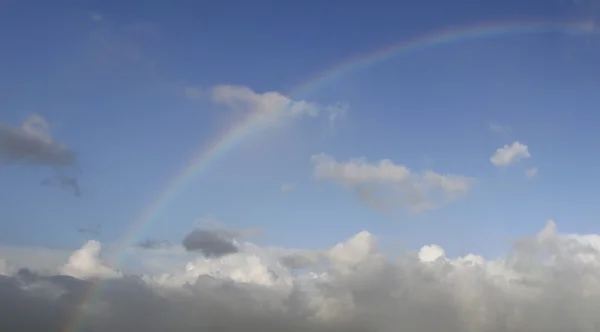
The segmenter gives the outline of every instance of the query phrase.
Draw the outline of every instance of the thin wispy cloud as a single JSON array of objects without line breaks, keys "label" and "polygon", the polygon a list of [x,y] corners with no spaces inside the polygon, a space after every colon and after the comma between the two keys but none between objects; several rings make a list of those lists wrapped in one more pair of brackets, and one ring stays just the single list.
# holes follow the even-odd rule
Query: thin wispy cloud
[{"label": "thin wispy cloud", "polygon": [[296,184],[294,183],[284,183],[281,185],[281,189],[282,193],[286,193],[290,192],[296,188]]},{"label": "thin wispy cloud", "polygon": [[525,173],[526,177],[530,179],[535,177],[538,173],[538,169],[537,167],[533,167],[526,170]]},{"label": "thin wispy cloud", "polygon": [[512,131],[510,127],[506,126],[497,123],[493,123],[489,125],[489,129],[493,132],[499,134],[510,134]]}]

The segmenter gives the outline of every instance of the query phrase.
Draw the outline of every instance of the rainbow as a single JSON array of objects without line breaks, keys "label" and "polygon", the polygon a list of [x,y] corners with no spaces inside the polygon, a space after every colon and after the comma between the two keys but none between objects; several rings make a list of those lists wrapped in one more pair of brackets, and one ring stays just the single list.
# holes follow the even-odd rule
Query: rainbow
[{"label": "rainbow", "polygon": [[[299,98],[330,84],[351,73],[400,56],[431,48],[459,42],[509,35],[522,34],[546,33],[553,32],[567,34],[586,34],[600,32],[593,21],[555,22],[489,22],[463,27],[441,30],[418,37],[411,40],[396,43],[373,52],[357,56],[342,62],[315,76],[291,91],[288,95],[292,98]],[[248,136],[261,130],[263,116],[259,113],[252,113],[225,131],[210,144],[198,152],[177,175],[173,178],[132,224],[120,244],[120,248],[124,250],[133,243],[140,234],[143,227],[155,220],[166,206],[175,199],[176,195],[184,190],[186,186],[195,177],[205,172]],[[65,332],[75,331],[82,307],[93,299],[98,289],[99,282],[95,282],[91,287],[71,321],[66,325]]]}]

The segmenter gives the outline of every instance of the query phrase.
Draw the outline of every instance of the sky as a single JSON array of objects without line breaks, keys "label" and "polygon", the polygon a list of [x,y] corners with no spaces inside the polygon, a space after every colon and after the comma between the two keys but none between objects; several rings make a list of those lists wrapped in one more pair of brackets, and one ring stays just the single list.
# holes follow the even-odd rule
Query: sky
[{"label": "sky", "polygon": [[[25,306],[33,306],[58,331],[152,328],[189,329],[215,317],[194,317],[194,310],[216,310],[215,324],[236,330],[224,317],[237,315],[266,330],[297,323],[299,328],[389,331],[401,319],[409,331],[450,325],[461,331],[557,328],[585,330],[600,322],[586,311],[599,294],[596,280],[600,259],[596,174],[600,161],[595,155],[600,102],[600,3],[594,0],[570,1],[537,0],[501,1],[468,0],[423,2],[287,2],[255,1],[154,2],[82,1],[8,1],[0,13],[0,194],[0,287]],[[109,307],[123,301],[122,288],[131,289],[131,301],[142,295],[147,303],[122,316]],[[130,325],[144,310],[161,310],[160,324]],[[578,315],[543,303],[559,297],[585,309]],[[192,294],[218,297],[222,303],[208,304]],[[21,328],[32,322],[7,322],[5,328]],[[466,321],[477,307],[487,312]],[[506,317],[503,327],[496,326],[497,317]],[[562,287],[566,279],[580,289]],[[441,318],[430,321],[425,317],[434,312]],[[476,284],[472,291],[455,286]],[[9,300],[0,301],[0,308],[9,308]],[[32,299],[27,293],[42,292]]]}]

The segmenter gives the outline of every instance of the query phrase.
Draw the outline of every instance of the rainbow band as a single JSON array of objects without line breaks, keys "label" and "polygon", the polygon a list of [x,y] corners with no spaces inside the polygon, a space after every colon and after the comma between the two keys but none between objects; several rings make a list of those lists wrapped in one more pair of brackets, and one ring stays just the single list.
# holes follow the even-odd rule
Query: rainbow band
[{"label": "rainbow band", "polygon": [[[297,97],[307,94],[335,81],[344,76],[356,71],[399,56],[437,46],[472,40],[508,35],[555,32],[582,34],[599,32],[593,21],[576,21],[572,22],[506,22],[486,23],[454,29],[447,29],[432,33],[404,42],[391,45],[376,51],[355,57],[336,65],[314,77],[291,91],[290,97]],[[143,226],[150,224],[175,197],[177,193],[182,192],[187,184],[196,176],[204,172],[246,137],[259,129],[262,117],[260,113],[252,113],[232,127],[225,131],[206,148],[200,151],[166,187],[132,224],[130,230],[126,232],[121,244],[123,250],[132,244],[140,233]],[[90,288],[78,309],[63,331],[68,332],[74,332],[77,327],[83,306],[95,298],[100,282],[96,281]]]}]

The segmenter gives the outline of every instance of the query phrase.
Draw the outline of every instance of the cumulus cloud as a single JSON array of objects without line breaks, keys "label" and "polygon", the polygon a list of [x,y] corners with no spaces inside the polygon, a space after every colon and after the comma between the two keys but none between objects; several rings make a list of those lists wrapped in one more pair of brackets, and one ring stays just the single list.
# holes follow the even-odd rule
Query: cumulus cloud
[{"label": "cumulus cloud", "polygon": [[218,85],[212,89],[211,98],[214,103],[225,106],[234,110],[252,113],[256,116],[262,117],[266,121],[277,121],[287,117],[293,118],[302,116],[315,117],[321,114],[326,114],[331,122],[338,117],[344,114],[347,109],[347,105],[343,104],[324,106],[302,100],[298,101],[292,99],[278,92],[270,91],[262,93],[258,93],[245,86],[227,85]]},{"label": "cumulus cloud", "polygon": [[116,271],[107,266],[102,262],[100,257],[101,245],[98,241],[90,240],[82,248],[74,252],[70,257],[67,263],[61,267],[60,272],[61,274],[83,279],[94,278],[111,278],[119,276],[119,272]]},{"label": "cumulus cloud", "polygon": [[536,167],[532,167],[534,168],[530,168],[525,171],[525,174],[527,178],[531,178],[535,177],[538,173],[538,168]]},{"label": "cumulus cloud", "polygon": [[330,180],[355,193],[363,203],[378,209],[385,209],[399,207],[405,207],[417,212],[429,209],[435,209],[467,194],[475,180],[464,176],[449,174],[441,174],[431,171],[417,173],[404,166],[387,159],[382,160],[376,163],[370,163],[363,158],[354,159],[344,162],[337,161],[332,157],[326,154],[318,154],[311,157],[314,167],[314,177],[318,179]]},{"label": "cumulus cloud", "polygon": [[[387,258],[378,250],[376,237],[365,231],[318,253],[324,264],[301,272],[281,264],[281,259],[291,254],[285,249],[272,250],[249,244],[236,253],[220,258],[200,256],[185,264],[185,268],[155,275],[117,274],[99,260],[100,244],[90,242],[73,254],[66,265],[75,266],[79,274],[44,275],[28,269],[0,276],[0,331],[64,331],[76,328],[81,331],[266,331],[456,331],[532,331],[596,331],[600,323],[596,308],[600,305],[600,235],[561,234],[554,220],[549,222],[538,234],[514,241],[514,246],[504,257],[490,259],[474,254],[451,258],[439,245],[426,245],[416,252],[406,252],[394,259]],[[98,285],[98,277],[105,279]]]},{"label": "cumulus cloud", "polygon": [[498,167],[502,167],[510,165],[515,163],[523,159],[527,159],[531,157],[528,146],[517,141],[516,141],[509,145],[505,145],[497,150],[494,154],[490,159],[491,163]]}]

